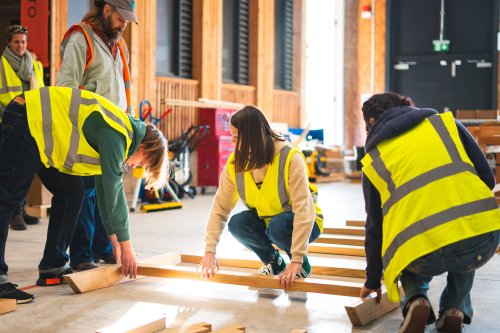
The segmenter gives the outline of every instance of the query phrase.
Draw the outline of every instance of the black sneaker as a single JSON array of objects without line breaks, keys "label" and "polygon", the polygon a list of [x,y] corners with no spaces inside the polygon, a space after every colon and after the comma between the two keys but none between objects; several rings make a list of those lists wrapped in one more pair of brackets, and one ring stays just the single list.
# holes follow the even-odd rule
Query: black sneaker
[{"label": "black sneaker", "polygon": [[9,283],[0,284],[0,299],[15,299],[18,304],[26,303],[30,302],[34,300],[35,296],[31,294],[29,294],[21,290],[17,289],[18,285],[7,282]]},{"label": "black sneaker", "polygon": [[50,273],[39,273],[39,277],[35,284],[38,286],[52,286],[56,285],[65,284],[66,282],[63,277],[63,275],[70,274],[74,273],[73,272],[71,268],[69,268],[64,271],[58,274]]}]

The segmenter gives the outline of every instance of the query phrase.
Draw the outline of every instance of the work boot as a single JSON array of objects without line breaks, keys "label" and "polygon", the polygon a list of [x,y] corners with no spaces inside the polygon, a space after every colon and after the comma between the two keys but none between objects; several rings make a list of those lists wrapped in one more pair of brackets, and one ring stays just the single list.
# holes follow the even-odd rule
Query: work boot
[{"label": "work boot", "polygon": [[81,262],[75,265],[72,265],[70,266],[72,270],[77,271],[82,271],[94,269],[98,268],[98,266],[92,261],[84,261],[86,262]]},{"label": "work boot", "polygon": [[115,264],[117,263],[116,258],[114,255],[115,254],[105,254],[101,255],[94,255],[94,262],[99,263],[111,264]]},{"label": "work boot", "polygon": [[27,228],[27,227],[22,215],[15,215],[17,216],[13,216],[10,222],[10,228],[14,230],[26,230]]},{"label": "work boot", "polygon": [[41,220],[37,217],[30,216],[26,214],[24,214],[24,220],[27,225],[34,225],[39,223],[40,221]]},{"label": "work boot", "polygon": [[63,276],[68,274],[72,274],[74,272],[70,269],[72,268],[67,268],[66,270],[62,272],[57,274],[53,273],[39,273],[39,277],[35,284],[38,286],[51,286],[63,284],[64,284],[68,283],[65,281]]}]

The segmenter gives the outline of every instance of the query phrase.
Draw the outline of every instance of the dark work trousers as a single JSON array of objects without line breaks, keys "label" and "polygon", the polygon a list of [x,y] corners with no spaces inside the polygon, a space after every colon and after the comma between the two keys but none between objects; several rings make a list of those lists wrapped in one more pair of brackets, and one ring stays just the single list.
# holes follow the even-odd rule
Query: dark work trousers
[{"label": "dark work trousers", "polygon": [[93,176],[88,177],[81,177],[85,185],[85,195],[83,205],[79,215],[74,235],[70,245],[70,257],[71,265],[75,266],[80,263],[85,262],[93,262],[95,258],[104,257],[113,255],[112,246],[105,230],[97,207],[95,181]]},{"label": "dark work trousers", "polygon": [[36,172],[45,186],[53,195],[51,211],[43,257],[39,265],[39,269],[44,270],[65,267],[69,259],[66,251],[72,238],[79,212],[82,204],[84,188],[81,178],[64,174],[53,168],[45,168],[41,161],[37,145],[30,133],[27,120],[26,107],[15,102],[11,102],[4,111],[3,120],[3,133],[0,148],[0,275],[7,275],[8,267],[5,261],[5,248],[8,234],[9,222],[12,215],[18,208],[21,202],[25,197]]}]

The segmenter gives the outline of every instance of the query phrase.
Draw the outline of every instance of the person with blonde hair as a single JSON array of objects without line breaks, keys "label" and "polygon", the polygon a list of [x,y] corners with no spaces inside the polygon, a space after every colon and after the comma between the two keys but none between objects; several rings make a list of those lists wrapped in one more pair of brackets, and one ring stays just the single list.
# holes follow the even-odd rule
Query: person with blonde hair
[{"label": "person with blonde hair", "polygon": [[9,218],[26,193],[33,177],[37,173],[45,186],[53,195],[52,206],[43,257],[38,267],[39,273],[38,286],[56,285],[64,283],[63,275],[73,273],[68,264],[69,258],[66,252],[71,241],[84,196],[84,185],[81,176],[96,176],[97,197],[105,229],[112,244],[117,261],[122,267],[122,273],[133,278],[137,273],[136,256],[131,243],[128,209],[122,181],[122,165],[126,164],[133,167],[142,166],[145,170],[148,187],[161,188],[167,182],[168,158],[168,143],[162,133],[151,124],[146,124],[125,113],[107,99],[88,91],[64,87],[47,87],[27,92],[15,98],[5,109],[4,118],[3,146],[0,152],[0,298],[14,298],[20,303],[32,301],[34,296],[18,289],[9,280],[7,275],[8,267],[4,259]]},{"label": "person with blonde hair", "polygon": [[[277,275],[279,285],[286,288],[294,285],[296,279],[309,277],[311,268],[307,255],[308,244],[316,239],[323,230],[323,214],[317,203],[317,188],[308,181],[308,172],[303,154],[288,143],[283,136],[272,130],[264,114],[258,109],[252,106],[248,106],[233,114],[230,120],[230,127],[235,149],[223,170],[206,229],[205,244],[205,254],[199,266],[201,277],[210,278],[216,273],[218,266],[215,255],[220,236],[231,212],[240,199],[248,209],[233,215],[228,221],[228,229],[237,240],[256,254],[263,263],[258,274]],[[273,244],[286,253],[290,260],[289,266]]]},{"label": "person with blonde hair", "polygon": [[[7,45],[1,57],[0,64],[0,124],[4,108],[13,98],[24,91],[32,89],[36,89],[44,86],[44,81],[43,66],[41,62],[37,61],[34,53],[30,53],[27,48],[28,29],[20,25],[11,25],[6,29],[5,34]],[[38,224],[39,218],[29,216],[24,213],[24,200],[20,205],[19,209],[15,212],[10,222],[11,229],[16,230],[27,230],[26,224]],[[1,136],[1,126],[0,128],[0,138]]]}]

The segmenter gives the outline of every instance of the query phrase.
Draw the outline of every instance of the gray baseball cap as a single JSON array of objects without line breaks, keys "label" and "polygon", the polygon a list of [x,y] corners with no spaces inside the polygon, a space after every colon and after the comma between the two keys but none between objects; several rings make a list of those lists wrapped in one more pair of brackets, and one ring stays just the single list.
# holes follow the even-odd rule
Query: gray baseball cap
[{"label": "gray baseball cap", "polygon": [[128,21],[137,23],[138,25],[139,23],[135,13],[136,2],[133,0],[106,0],[106,3],[116,7],[121,17]]}]

